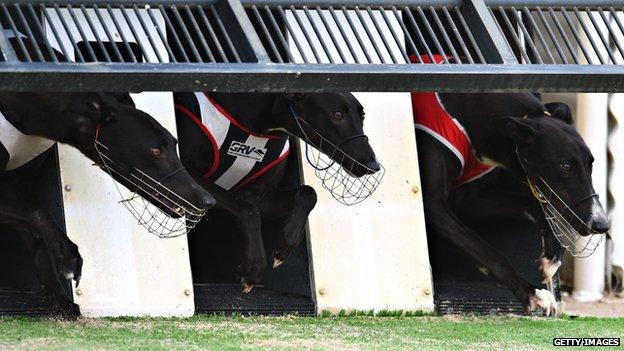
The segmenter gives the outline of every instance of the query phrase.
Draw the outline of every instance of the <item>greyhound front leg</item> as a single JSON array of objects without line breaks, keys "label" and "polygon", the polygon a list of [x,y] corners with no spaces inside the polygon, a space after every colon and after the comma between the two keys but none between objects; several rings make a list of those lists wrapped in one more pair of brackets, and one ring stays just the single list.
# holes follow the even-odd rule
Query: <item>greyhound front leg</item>
[{"label": "greyhound front leg", "polygon": [[535,288],[518,274],[506,258],[460,221],[443,199],[438,197],[425,202],[425,212],[428,228],[434,233],[443,237],[461,250],[472,260],[485,268],[488,274],[494,279],[509,288],[514,295],[526,306],[528,312],[540,308],[548,315],[557,312],[557,304],[553,295],[548,291]]},{"label": "greyhound front leg", "polygon": [[311,187],[305,185],[290,191],[277,192],[263,200],[260,209],[263,218],[269,218],[286,217],[278,241],[277,247],[273,254],[273,268],[276,268],[284,262],[304,238],[304,228],[309,214],[316,204],[317,200],[316,191]]},{"label": "greyhound front leg", "polygon": [[267,260],[261,230],[261,217],[257,207],[250,203],[217,186],[205,185],[205,187],[217,201],[215,208],[223,210],[235,217],[236,224],[243,236],[243,260],[239,267],[239,272],[242,276],[241,280],[241,284],[245,293],[250,292],[255,284],[259,284],[267,265]]}]

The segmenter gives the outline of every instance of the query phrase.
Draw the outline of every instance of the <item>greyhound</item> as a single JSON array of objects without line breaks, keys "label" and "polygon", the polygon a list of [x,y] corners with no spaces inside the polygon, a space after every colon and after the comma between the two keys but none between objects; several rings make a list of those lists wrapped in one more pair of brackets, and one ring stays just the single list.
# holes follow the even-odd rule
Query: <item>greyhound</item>
[{"label": "greyhound", "polygon": [[[416,130],[422,181],[426,223],[429,232],[433,235],[440,235],[459,248],[477,264],[483,266],[488,275],[511,290],[530,312],[540,307],[547,315],[558,310],[555,299],[551,292],[533,286],[518,274],[507,260],[484,241],[464,223],[454,211],[451,203],[453,193],[466,182],[484,177],[495,177],[490,166],[501,166],[514,180],[508,185],[520,187],[520,197],[534,193],[533,179],[543,179],[556,189],[565,204],[571,204],[568,209],[579,216],[587,225],[580,234],[585,235],[608,232],[609,227],[608,220],[593,188],[591,177],[592,154],[573,127],[569,108],[561,103],[544,104],[532,94],[453,94],[413,93],[412,98],[417,126]],[[461,136],[463,132],[469,143],[467,153],[444,142],[436,132],[424,125],[418,126],[419,117],[431,111],[421,109],[423,101],[427,101],[429,107],[434,106],[438,113],[461,127],[455,130],[455,134]],[[558,268],[563,250],[549,231],[545,231],[545,251],[541,269],[546,278],[551,277]],[[518,216],[528,213],[534,218],[544,217],[539,209],[537,199],[528,208],[521,205],[527,201],[514,201],[512,196],[505,203],[490,203],[500,209],[512,203],[508,210]],[[480,208],[473,211],[489,209]]]},{"label": "greyhound", "polygon": [[[276,187],[285,176],[288,136],[310,139],[319,136],[310,130],[320,131],[321,135],[333,144],[312,142],[321,146],[322,151],[355,176],[360,177],[380,171],[380,166],[363,130],[364,111],[362,107],[352,94],[346,93],[298,94],[251,94],[192,93],[188,94],[175,94],[177,118],[182,162],[193,176],[217,199],[216,211],[211,211],[213,216],[226,215],[236,223],[244,239],[243,261],[239,267],[243,289],[246,293],[260,282],[267,263],[266,255],[262,239],[261,224],[262,220],[285,218],[276,249],[273,254],[273,268],[278,267],[302,240],[307,217],[316,203],[316,194],[313,188],[305,185],[286,191],[277,191]],[[236,154],[242,151],[240,139],[243,144],[259,145],[268,160],[249,162],[249,168],[243,173],[230,171],[230,165],[241,158],[227,160],[221,155],[223,151]],[[295,118],[301,118],[309,129],[304,131]],[[341,156],[332,145],[338,145],[348,157]],[[206,124],[213,124],[209,132]],[[215,105],[220,112],[215,115]],[[225,180],[224,174],[231,176]],[[259,139],[266,140],[259,144]]]},{"label": "greyhound", "polygon": [[[136,168],[156,179],[165,187],[173,191],[198,208],[207,209],[213,206],[216,200],[196,182],[182,166],[176,151],[176,139],[151,116],[131,106],[129,94],[77,93],[1,93],[0,98],[0,110],[3,116],[0,131],[3,141],[3,174],[0,181],[4,189],[0,198],[0,222],[16,227],[33,251],[40,278],[44,284],[70,314],[76,313],[77,309],[64,289],[64,279],[74,279],[78,285],[81,274],[82,259],[75,244],[70,241],[44,208],[33,200],[26,179],[19,177],[20,168],[33,158],[53,145],[52,140],[74,146],[97,164],[101,164],[102,160],[94,142],[96,138],[111,150],[109,157],[129,169]],[[161,195],[154,189],[153,193],[142,191],[142,195],[156,206],[163,207]],[[129,188],[134,187],[127,177],[112,172],[117,180]]]}]

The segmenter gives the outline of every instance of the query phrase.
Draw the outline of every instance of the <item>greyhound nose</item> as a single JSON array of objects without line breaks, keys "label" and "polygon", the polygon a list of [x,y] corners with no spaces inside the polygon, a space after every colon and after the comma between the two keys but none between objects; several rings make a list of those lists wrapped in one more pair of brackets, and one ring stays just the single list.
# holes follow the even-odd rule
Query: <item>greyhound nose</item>
[{"label": "greyhound nose", "polygon": [[367,161],[366,166],[367,168],[375,172],[379,171],[381,168],[380,169],[380,165],[376,160],[372,160],[368,162]]},{"label": "greyhound nose", "polygon": [[209,209],[215,206],[216,202],[215,198],[210,195],[206,195],[201,198],[202,207],[205,209]]},{"label": "greyhound nose", "polygon": [[604,220],[598,220],[600,221],[596,221],[591,224],[591,227],[594,232],[601,233],[606,233],[610,228],[608,221]]}]

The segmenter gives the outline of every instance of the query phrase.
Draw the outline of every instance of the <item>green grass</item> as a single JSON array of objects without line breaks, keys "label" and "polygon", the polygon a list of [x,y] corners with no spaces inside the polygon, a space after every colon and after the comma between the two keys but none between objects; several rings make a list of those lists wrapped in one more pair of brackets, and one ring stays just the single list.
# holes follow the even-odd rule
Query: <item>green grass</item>
[{"label": "green grass", "polygon": [[552,337],[624,337],[624,319],[571,318],[493,317],[479,317],[397,316],[390,313],[388,317],[354,316],[330,317],[303,317],[291,316],[279,317],[199,316],[187,319],[125,318],[101,319],[82,319],[70,322],[44,318],[0,317],[0,350],[140,350],[259,349],[394,350],[413,350],[502,349],[527,350],[552,348]]}]

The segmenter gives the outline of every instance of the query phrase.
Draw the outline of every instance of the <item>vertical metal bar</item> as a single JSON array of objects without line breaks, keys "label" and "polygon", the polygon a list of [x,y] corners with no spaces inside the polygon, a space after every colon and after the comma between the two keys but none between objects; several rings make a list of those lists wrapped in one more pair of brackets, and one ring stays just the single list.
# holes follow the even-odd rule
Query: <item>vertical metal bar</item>
[{"label": "vertical metal bar", "polygon": [[158,7],[161,14],[162,15],[169,33],[173,39],[177,46],[179,51],[183,58],[184,62],[191,62],[172,24],[170,19],[162,5],[159,5]]},{"label": "vertical metal bar", "polygon": [[4,3],[0,3],[0,8],[7,19],[10,27],[14,33],[15,38],[18,44],[18,47],[23,55],[27,62],[32,62],[32,59],[29,53],[24,44],[19,31],[18,31],[16,26],[9,12]]},{"label": "vertical metal bar", "polygon": [[[428,32],[433,42],[436,47],[436,49],[441,56],[444,63],[449,63],[448,59],[447,59],[445,50],[442,48],[441,44],[437,38],[437,36],[434,31],[426,17],[420,6],[417,6],[416,10],[420,18]],[[433,60],[432,63],[436,63]]]},{"label": "vertical metal bar", "polygon": [[[599,13],[600,11],[601,17],[602,19],[609,32],[613,42],[614,42],[623,59],[624,59],[624,51],[619,40],[618,40],[614,30],[611,25],[609,20],[606,16],[602,8],[598,8]],[[616,61],[613,62],[616,63]]]},{"label": "vertical metal bar", "polygon": [[222,34],[235,61],[240,63],[241,59],[239,55],[237,50],[234,45],[231,38],[222,21],[213,4],[209,6],[210,10],[221,33]]},{"label": "vertical metal bar", "polygon": [[384,34],[382,29],[377,20],[372,12],[371,8],[367,5],[366,9],[369,17],[373,23],[374,26],[379,36],[382,40],[382,42],[393,62],[394,63],[398,63],[398,59],[397,58],[393,52]]},{"label": "vertical metal bar", "polygon": [[439,30],[442,34],[444,40],[447,46],[451,51],[451,54],[458,64],[462,64],[461,60],[450,39],[444,27],[443,26],[439,17],[433,6],[429,6],[429,11],[432,15],[434,21]]},{"label": "vertical metal bar", "polygon": [[545,40],[531,13],[528,9],[527,7],[523,7],[523,13],[528,20],[528,21],[531,25],[533,29],[533,32],[537,34],[537,37],[545,51],[550,61],[554,64],[556,63],[556,62],[552,54],[548,45],[547,45]]},{"label": "vertical metal bar", "polygon": [[472,32],[470,28],[467,24],[462,13],[460,11],[458,7],[454,7],[454,11],[467,36],[470,43],[472,49],[474,49],[480,63],[487,63],[480,48],[476,41]]},{"label": "vertical metal bar", "polygon": [[581,41],[580,36],[575,26],[564,7],[561,7],[561,11],[578,44],[586,59],[589,64],[593,64],[593,63],[590,56],[583,45]]},{"label": "vertical metal bar", "polygon": [[[596,21],[591,11],[588,7],[585,7],[585,12],[589,18],[594,28],[598,34],[602,42],[604,47],[612,61],[612,63],[616,64],[616,60],[610,48],[610,46],[609,42],[607,38],[605,38]],[[606,27],[609,27],[609,23],[605,23]]]},{"label": "vertical metal bar", "polygon": [[66,50],[65,45],[62,44],[62,41],[58,31],[47,9],[44,4],[40,4],[40,6],[39,7],[49,25],[52,32],[61,50],[62,54],[65,59],[65,60],[69,60],[69,56]]},{"label": "vertical metal bar", "polygon": [[489,11],[483,0],[464,0],[462,4],[462,13],[468,25],[472,30],[475,37],[479,38],[480,48],[487,59],[488,63],[508,63],[513,64],[518,62],[513,51],[502,32],[498,28],[498,23],[493,17]]},{"label": "vertical metal bar", "polygon": [[29,2],[26,6],[30,15],[31,19],[40,35],[41,41],[44,45],[53,62],[57,62],[59,61],[57,57],[56,53],[52,48],[49,43],[46,39],[46,34],[32,5]]},{"label": "vertical metal bar", "polygon": [[[453,33],[461,48],[463,53],[467,59],[469,64],[474,64],[474,61],[458,29],[449,12],[445,6],[442,9],[446,20],[450,27],[450,29]],[[461,64],[461,61],[458,57],[458,60]]]},{"label": "vertical metal bar", "polygon": [[121,38],[125,48],[130,58],[133,63],[137,63],[138,61],[134,54],[124,33],[116,18],[110,5],[108,4],[107,3],[106,8],[108,13],[111,19],[116,31],[118,32]]},{"label": "vertical metal bar", "polygon": [[96,15],[100,24],[104,30],[109,42],[110,42],[114,53],[119,63],[120,62],[124,62],[123,58],[109,29],[101,14],[100,10],[97,5],[98,4],[93,4],[93,8]]},{"label": "vertical metal bar", "polygon": [[210,37],[216,47],[218,53],[220,57],[223,62],[228,63],[229,61],[225,52],[212,26],[201,5],[197,5],[197,9],[204,25],[207,30]]},{"label": "vertical metal bar", "polygon": [[285,12],[281,5],[280,4],[277,8],[281,19],[284,23],[288,32],[290,33],[290,36],[295,44],[304,62],[305,63],[309,63],[307,56],[304,51],[302,46],[296,36],[293,28],[288,20]]},{"label": "vertical metal bar", "polygon": [[24,16],[20,6],[16,2],[14,5],[19,19],[23,26],[26,31],[26,35],[30,40],[33,44],[32,46],[34,50],[36,56],[39,62],[44,62],[46,61],[34,35],[29,26]]},{"label": "vertical metal bar", "polygon": [[367,60],[367,63],[373,63],[372,59],[367,51],[360,35],[357,29],[354,24],[352,19],[347,10],[345,6],[342,6],[341,9],[343,16],[347,19],[347,23],[348,23],[351,30],[354,34],[359,45]]},{"label": "vertical metal bar", "polygon": [[[392,11],[394,15],[402,30],[406,42],[411,50],[414,54],[418,62],[422,64],[423,62],[420,53],[415,44],[410,33],[409,32],[403,20],[403,19],[398,11],[395,6],[392,6]],[[410,63],[409,55],[406,62]]]},{"label": "vertical metal bar", "polygon": [[600,50],[591,34],[590,30],[589,29],[581,18],[581,14],[580,13],[576,7],[573,7],[573,11],[576,17],[592,47],[601,64],[605,64],[607,62],[606,61],[600,52]]},{"label": "vertical metal bar", "polygon": [[266,14],[270,22],[273,29],[276,33],[277,37],[285,51],[289,62],[293,62],[295,61],[291,54],[291,52],[287,42],[285,38],[282,34],[281,30],[270,9],[266,4],[264,8]]},{"label": "vertical metal bar", "polygon": [[4,30],[0,30],[0,51],[2,54],[5,60],[5,62],[14,62],[19,61],[17,56],[11,44],[5,34]]},{"label": "vertical metal bar", "polygon": [[186,26],[183,21],[179,12],[176,6],[172,4],[171,9],[178,24],[182,31],[182,33],[186,41],[189,45],[192,53],[197,63],[203,61],[194,43]]},{"label": "vertical metal bar", "polygon": [[215,4],[222,15],[230,34],[240,49],[239,53],[244,61],[251,61],[254,59],[260,62],[270,62],[270,58],[262,44],[249,19],[243,6],[239,0],[221,0]]},{"label": "vertical metal bar", "polygon": [[160,39],[167,51],[170,61],[177,64],[177,60],[173,51],[171,47],[168,42],[167,37],[158,24],[158,22],[153,13],[153,11],[157,11],[158,10],[153,10],[149,8],[146,11],[153,27],[155,28]]},{"label": "vertical metal bar", "polygon": [[505,11],[502,7],[498,7],[498,11],[504,22],[510,35],[514,41],[523,58],[525,59],[527,63],[531,63],[531,61],[523,47],[516,33],[515,29],[509,19]]},{"label": "vertical metal bar", "polygon": [[87,37],[75,14],[74,9],[70,6],[72,5],[68,3],[66,7],[69,13],[72,20],[78,31],[80,36],[85,44],[85,46],[90,57],[92,61],[93,62],[97,62],[97,57],[94,52],[90,42]]},{"label": "vertical metal bar", "polygon": [[281,54],[275,44],[265,23],[257,9],[256,5],[252,5],[251,8],[253,14],[256,19],[256,21],[259,25],[262,32],[267,40],[268,44],[276,58],[279,63],[283,63],[283,58],[282,60]]},{"label": "vertical metal bar", "polygon": [[329,11],[332,16],[332,18],[334,22],[338,28],[343,40],[346,44],[348,48],[351,55],[355,61],[356,63],[360,63],[359,59],[344,29],[341,24],[335,11],[332,6],[329,6]]},{"label": "vertical metal bar", "polygon": [[216,62],[215,58],[199,27],[197,22],[191,10],[190,9],[189,5],[184,5],[185,12],[191,23],[191,27],[194,29],[202,47],[207,54],[211,62]]},{"label": "vertical metal bar", "polygon": [[317,63],[321,63],[321,60],[318,54],[317,50],[312,41],[300,17],[297,12],[296,8],[292,5],[291,4],[290,9],[290,10],[294,17],[297,23],[305,37],[308,44],[312,51],[314,56]]},{"label": "vertical metal bar", "polygon": [[553,10],[551,6],[550,8],[549,6],[548,11],[559,32],[559,33],[564,40],[565,44],[569,51],[576,65],[580,63],[580,61],[571,42],[567,36],[563,27],[557,18],[556,14]]},{"label": "vertical metal bar", "polygon": [[511,7],[511,11],[523,34],[525,38],[525,41],[529,46],[535,55],[536,60],[540,65],[544,63],[534,43],[530,34],[525,26],[523,21],[515,7]]},{"label": "vertical metal bar", "polygon": [[[85,62],[84,56],[83,56],[81,51],[78,47],[74,37],[71,32],[71,30],[68,25],[57,4],[54,4],[53,6],[58,17],[74,49],[74,59],[76,59],[80,62]],[[62,46],[62,42],[58,44]],[[68,55],[68,60],[70,59]]]},{"label": "vertical metal bar", "polygon": [[410,61],[406,51],[398,35],[394,29],[390,20],[386,14],[386,10],[381,6],[380,5],[378,9],[382,16],[386,25],[390,31],[393,38],[403,57],[406,63],[409,63]]},{"label": "vertical metal bar", "polygon": [[[423,46],[428,56],[431,63],[435,63],[435,59],[432,52],[429,47],[412,13],[412,10],[406,6],[404,8],[404,12],[407,13],[409,21],[412,27],[416,33],[418,38],[418,39]],[[422,64],[423,63],[421,59],[419,56],[419,60]]]},{"label": "vertical metal bar", "polygon": [[537,12],[545,29],[546,29],[552,42],[556,49],[564,64],[568,64],[568,61],[564,53],[562,48],[559,43],[547,20],[540,7],[537,7]]},{"label": "vertical metal bar", "polygon": [[107,62],[111,62],[111,61],[110,57],[99,36],[89,16],[88,15],[85,7],[84,4],[80,4],[80,8],[82,13],[86,20],[89,27],[99,46],[103,54],[106,61]]},{"label": "vertical metal bar", "polygon": [[323,14],[323,10],[317,4],[316,8],[316,12],[320,19],[325,29],[329,35],[331,40],[339,55],[341,60],[343,63],[347,63],[346,57],[345,56],[340,46],[337,41],[335,36],[328,23],[324,15]]},{"label": "vertical metal bar", "polygon": [[[159,63],[163,63],[164,61],[162,56],[159,51],[155,42],[143,18],[141,15],[139,10],[135,3],[132,7],[134,13],[137,18],[142,29],[148,39],[152,50],[155,54]],[[147,13],[151,9],[146,9]]]},{"label": "vertical metal bar", "polygon": [[129,9],[128,11],[123,5],[120,5],[119,7],[122,14],[127,25],[131,31],[132,35],[139,47],[144,58],[145,62],[150,62],[150,61],[147,50],[145,48],[136,30],[133,25],[132,26],[128,13]]},{"label": "vertical metal bar", "polygon": [[328,47],[323,39],[321,34],[315,23],[309,10],[307,6],[303,6],[303,10],[318,40],[318,41],[321,45],[321,46],[330,62],[330,63],[334,64],[335,62]]},{"label": "vertical metal bar", "polygon": [[354,9],[357,16],[368,38],[373,46],[374,49],[381,63],[386,63],[386,62],[379,48],[366,23],[358,6],[355,6]]}]

